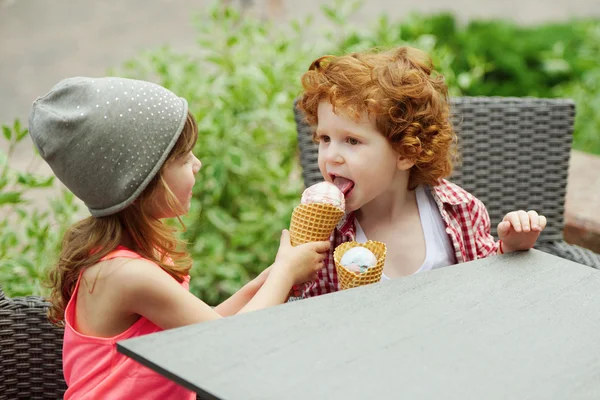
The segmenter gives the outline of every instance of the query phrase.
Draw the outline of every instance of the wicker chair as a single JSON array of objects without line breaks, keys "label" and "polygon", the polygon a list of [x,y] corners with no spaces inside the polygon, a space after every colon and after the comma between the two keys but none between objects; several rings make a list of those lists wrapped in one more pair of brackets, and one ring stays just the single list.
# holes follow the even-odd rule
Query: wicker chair
[{"label": "wicker chair", "polygon": [[[491,218],[494,236],[496,226],[507,212],[520,209],[534,209],[547,217],[549,223],[536,244],[538,249],[576,262],[600,269],[600,255],[578,246],[570,245],[563,241],[564,206],[575,110],[574,102],[564,99],[513,98],[490,97],[463,97],[452,99],[452,121],[458,134],[462,165],[457,168],[451,180],[467,190],[484,202]],[[317,165],[317,145],[312,142],[312,129],[294,105],[304,183],[307,187],[323,179]]]},{"label": "wicker chair", "polygon": [[62,372],[62,350],[63,330],[50,324],[46,317],[47,303],[40,297],[32,296],[8,299],[0,286],[0,400],[27,399],[62,399],[66,387]]}]

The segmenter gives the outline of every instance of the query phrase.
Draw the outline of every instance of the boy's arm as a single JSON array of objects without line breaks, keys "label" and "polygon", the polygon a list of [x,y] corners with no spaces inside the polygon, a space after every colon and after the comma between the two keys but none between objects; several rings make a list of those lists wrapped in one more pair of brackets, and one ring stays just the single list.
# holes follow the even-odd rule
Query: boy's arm
[{"label": "boy's arm", "polygon": [[508,253],[513,251],[526,250],[532,248],[546,225],[546,218],[533,210],[526,212],[521,210],[508,213],[499,224],[497,230],[500,240],[496,242],[491,234],[491,225],[489,215],[483,203],[475,198],[472,210],[473,224],[475,231],[475,238],[477,245],[477,258],[484,258],[491,255]]},{"label": "boy's arm", "polygon": [[481,201],[475,198],[473,198],[472,212],[476,246],[477,250],[477,259],[485,258],[489,256],[499,254],[499,242],[496,242],[491,233],[491,224],[489,215],[487,209]]}]

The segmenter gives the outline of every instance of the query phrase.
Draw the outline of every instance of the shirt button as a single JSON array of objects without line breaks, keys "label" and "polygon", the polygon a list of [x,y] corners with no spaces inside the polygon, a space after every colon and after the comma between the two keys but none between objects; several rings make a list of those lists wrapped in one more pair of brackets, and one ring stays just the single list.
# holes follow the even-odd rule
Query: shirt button
[{"label": "shirt button", "polygon": [[446,228],[446,233],[451,234],[452,232],[451,228],[447,227],[449,228]]}]

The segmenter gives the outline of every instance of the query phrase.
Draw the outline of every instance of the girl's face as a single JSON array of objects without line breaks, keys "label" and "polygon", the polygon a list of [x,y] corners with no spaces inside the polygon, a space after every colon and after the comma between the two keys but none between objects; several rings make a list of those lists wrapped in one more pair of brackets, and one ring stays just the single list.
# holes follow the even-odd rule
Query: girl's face
[{"label": "girl's face", "polygon": [[155,196],[156,201],[152,203],[150,214],[157,219],[164,218],[173,218],[187,213],[190,208],[192,196],[192,190],[195,183],[195,177],[202,165],[201,161],[190,151],[189,153],[172,161],[165,166],[162,172],[162,175],[169,188],[174,195],[176,200],[182,208],[178,210],[174,210],[168,205],[166,194],[163,189],[159,189]]},{"label": "girl's face", "polygon": [[412,163],[407,164],[392,147],[388,140],[377,130],[374,122],[364,115],[357,122],[343,114],[338,108],[338,114],[334,113],[332,105],[326,101],[319,103],[318,114],[317,138],[319,142],[318,161],[319,168],[325,180],[333,183],[344,193],[346,202],[346,212],[351,212],[359,209],[364,205],[369,203],[384,193],[397,190],[396,184],[399,180],[400,173],[406,175]]}]

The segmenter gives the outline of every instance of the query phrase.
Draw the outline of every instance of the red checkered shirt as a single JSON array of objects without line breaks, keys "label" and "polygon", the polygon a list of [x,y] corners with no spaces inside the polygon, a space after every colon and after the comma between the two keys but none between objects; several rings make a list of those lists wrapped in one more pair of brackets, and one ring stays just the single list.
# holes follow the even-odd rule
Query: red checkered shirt
[{"label": "red checkered shirt", "polygon": [[[475,197],[460,187],[446,180],[442,180],[439,185],[431,187],[431,192],[446,225],[446,230],[454,247],[456,261],[459,263],[487,257],[497,253],[498,245],[491,234],[491,228],[489,215],[483,203]],[[330,238],[332,244],[325,262],[325,266],[318,273],[318,278],[303,291],[302,297],[306,298],[321,295],[339,290],[337,274],[333,259],[333,253],[336,247],[345,242],[355,240],[356,229],[354,213],[350,213],[344,217],[332,234]]]}]

